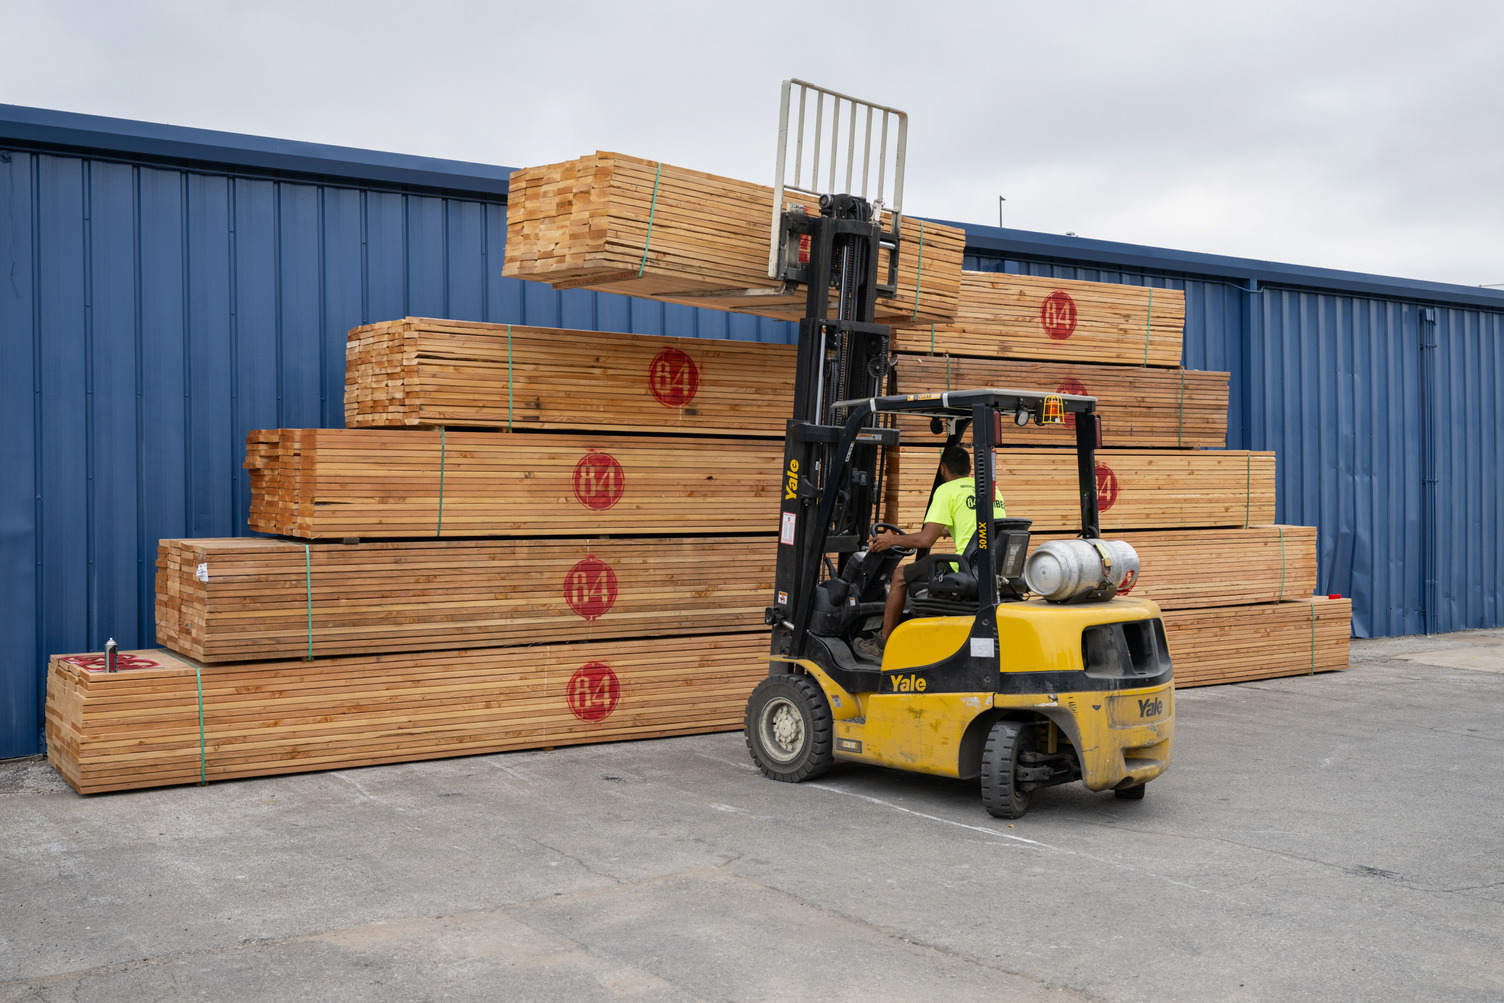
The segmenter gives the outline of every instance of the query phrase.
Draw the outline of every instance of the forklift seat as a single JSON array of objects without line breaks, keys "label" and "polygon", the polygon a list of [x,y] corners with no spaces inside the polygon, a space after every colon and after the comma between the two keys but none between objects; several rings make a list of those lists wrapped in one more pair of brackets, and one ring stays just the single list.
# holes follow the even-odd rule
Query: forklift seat
[{"label": "forklift seat", "polygon": [[[976,560],[979,549],[979,538],[975,533],[962,554],[931,553],[931,576],[925,583],[918,583],[911,589],[906,604],[906,614],[923,616],[950,616],[976,614],[978,607],[979,585],[976,575]],[[994,519],[989,530],[997,552],[1001,553],[1000,564],[995,570],[1000,578],[1011,581],[1021,575],[1023,558],[1026,554],[1031,519]]]}]

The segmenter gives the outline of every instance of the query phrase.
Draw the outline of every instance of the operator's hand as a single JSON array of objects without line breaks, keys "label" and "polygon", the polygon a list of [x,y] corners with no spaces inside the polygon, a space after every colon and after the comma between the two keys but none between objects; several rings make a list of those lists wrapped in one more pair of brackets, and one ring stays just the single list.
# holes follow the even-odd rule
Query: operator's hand
[{"label": "operator's hand", "polygon": [[892,534],[887,531],[876,531],[868,540],[868,550],[872,553],[880,553],[889,549],[896,544],[899,538],[898,534]]}]

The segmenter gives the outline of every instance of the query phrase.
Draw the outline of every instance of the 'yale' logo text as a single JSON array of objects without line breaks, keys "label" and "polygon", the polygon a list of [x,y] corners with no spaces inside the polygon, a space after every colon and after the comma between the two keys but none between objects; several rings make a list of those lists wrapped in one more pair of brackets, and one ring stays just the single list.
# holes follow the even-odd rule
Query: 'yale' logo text
[{"label": "'yale' logo text", "polygon": [[895,692],[922,692],[926,690],[927,680],[913,675],[892,677]]},{"label": "'yale' logo text", "polygon": [[1163,712],[1163,703],[1161,698],[1157,697],[1143,698],[1138,701],[1141,718],[1146,718],[1160,716]]},{"label": "'yale' logo text", "polygon": [[785,500],[790,500],[795,498],[797,494],[798,484],[798,474],[799,464],[797,459],[790,459],[786,475]]}]

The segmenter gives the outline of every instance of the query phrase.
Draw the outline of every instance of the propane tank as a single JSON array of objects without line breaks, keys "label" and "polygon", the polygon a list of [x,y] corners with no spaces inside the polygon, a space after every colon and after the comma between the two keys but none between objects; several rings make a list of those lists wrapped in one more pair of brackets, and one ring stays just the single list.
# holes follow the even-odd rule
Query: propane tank
[{"label": "propane tank", "polygon": [[1095,592],[1104,602],[1126,583],[1131,587],[1139,572],[1139,558],[1133,547],[1125,541],[1083,540],[1048,541],[1038,547],[1025,563],[1024,576],[1030,590],[1049,601],[1065,603]]}]

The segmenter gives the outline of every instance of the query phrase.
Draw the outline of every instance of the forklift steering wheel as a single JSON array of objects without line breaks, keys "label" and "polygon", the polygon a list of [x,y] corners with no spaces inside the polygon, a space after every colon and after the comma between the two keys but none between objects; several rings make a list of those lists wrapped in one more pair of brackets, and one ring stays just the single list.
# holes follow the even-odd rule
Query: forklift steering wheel
[{"label": "forklift steering wheel", "polygon": [[[886,530],[898,535],[903,535],[903,530],[895,525],[887,522],[875,522],[872,527],[874,534],[880,530]],[[894,546],[887,549],[891,552],[902,557],[912,556],[915,552],[915,548],[898,546]]]}]

